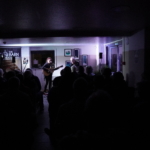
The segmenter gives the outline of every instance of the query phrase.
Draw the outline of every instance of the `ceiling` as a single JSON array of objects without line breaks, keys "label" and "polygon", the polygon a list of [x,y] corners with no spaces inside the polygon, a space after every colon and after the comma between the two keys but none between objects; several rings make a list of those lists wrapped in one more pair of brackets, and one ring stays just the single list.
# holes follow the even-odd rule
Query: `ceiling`
[{"label": "ceiling", "polygon": [[103,37],[124,36],[128,36],[150,25],[149,1],[141,0],[79,0],[42,0],[0,0],[0,39],[15,38],[26,38],[49,37],[93,37],[98,36]]}]

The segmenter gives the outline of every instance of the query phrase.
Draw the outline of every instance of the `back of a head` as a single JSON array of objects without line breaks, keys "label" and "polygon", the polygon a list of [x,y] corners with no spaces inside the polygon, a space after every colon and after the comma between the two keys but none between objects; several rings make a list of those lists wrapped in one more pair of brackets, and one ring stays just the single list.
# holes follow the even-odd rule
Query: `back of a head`
[{"label": "back of a head", "polygon": [[12,90],[20,89],[19,88],[20,84],[20,80],[16,77],[11,77],[8,81],[8,88]]},{"label": "back of a head", "polygon": [[123,81],[124,79],[124,77],[122,73],[120,72],[115,72],[113,75],[114,82],[115,81]]},{"label": "back of a head", "polygon": [[68,66],[67,65],[64,69],[64,73],[63,71],[64,75],[70,75],[71,73],[71,68]]},{"label": "back of a head", "polygon": [[89,130],[94,133],[100,133],[106,130],[103,129],[109,127],[110,127],[113,120],[113,103],[111,97],[107,92],[100,90],[99,90],[95,92],[87,99],[85,106],[85,113],[87,117],[89,120],[89,125],[88,130]]},{"label": "back of a head", "polygon": [[8,81],[11,77],[15,77],[16,75],[14,71],[10,71],[6,73],[6,78]]},{"label": "back of a head", "polygon": [[32,75],[31,71],[27,70],[26,70],[23,75],[24,75],[24,79],[31,79]]},{"label": "back of a head", "polygon": [[54,87],[58,87],[59,86],[61,82],[61,78],[63,77],[59,76],[57,77],[55,77],[53,81],[53,85]]},{"label": "back of a head", "polygon": [[105,79],[103,75],[95,75],[93,79],[94,85],[96,89],[103,88],[105,84]]},{"label": "back of a head", "polygon": [[105,91],[101,90],[98,90],[92,94],[91,95],[87,101],[87,106],[91,106],[89,107],[93,106],[97,107],[98,110],[100,106],[102,104],[104,104],[110,102],[112,102],[112,99],[110,95]]},{"label": "back of a head", "polygon": [[109,78],[111,76],[111,72],[112,72],[110,68],[106,68],[103,70],[103,74],[105,78]]},{"label": "back of a head", "polygon": [[87,66],[86,68],[86,72],[87,74],[91,74],[93,72],[93,68],[91,66]]},{"label": "back of a head", "polygon": [[16,76],[22,72],[18,70],[12,70],[15,72]]},{"label": "back of a head", "polygon": [[84,73],[84,67],[83,66],[79,66],[79,73],[82,73],[80,74]]},{"label": "back of a head", "polygon": [[33,72],[31,68],[27,68],[26,71],[30,71],[33,75]]},{"label": "back of a head", "polygon": [[88,82],[82,77],[80,77],[76,79],[73,84],[73,90],[75,94],[80,94],[78,95],[82,94],[81,95],[85,93],[87,91],[88,87]]}]

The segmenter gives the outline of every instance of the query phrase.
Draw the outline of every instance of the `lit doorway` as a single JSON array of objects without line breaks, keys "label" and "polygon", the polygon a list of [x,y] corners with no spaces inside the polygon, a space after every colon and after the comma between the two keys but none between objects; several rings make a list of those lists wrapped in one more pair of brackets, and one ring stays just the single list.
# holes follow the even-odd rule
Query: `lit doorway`
[{"label": "lit doorway", "polygon": [[122,46],[122,42],[118,42],[120,43],[115,43],[107,45],[106,48],[106,64],[110,69],[111,67],[112,72],[122,72],[122,51],[123,53]]}]

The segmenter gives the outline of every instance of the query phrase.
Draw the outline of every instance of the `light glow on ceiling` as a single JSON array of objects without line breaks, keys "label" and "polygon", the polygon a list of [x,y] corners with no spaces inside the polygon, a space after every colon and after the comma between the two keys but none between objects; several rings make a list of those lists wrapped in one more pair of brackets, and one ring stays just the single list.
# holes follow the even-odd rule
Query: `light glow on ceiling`
[{"label": "light glow on ceiling", "polygon": [[118,40],[108,43],[103,44],[106,45],[107,45],[118,42],[124,40],[122,39]]},{"label": "light glow on ceiling", "polygon": [[95,45],[97,44],[86,43],[82,43],[78,44],[72,43],[67,44],[65,43],[66,44],[60,43],[62,44],[56,43],[58,44],[54,43],[43,43],[45,44],[41,43],[40,44],[38,43],[39,44],[36,43],[32,44],[6,44],[2,46],[18,46],[22,47],[27,46],[70,46],[75,45],[79,46],[84,45]]}]

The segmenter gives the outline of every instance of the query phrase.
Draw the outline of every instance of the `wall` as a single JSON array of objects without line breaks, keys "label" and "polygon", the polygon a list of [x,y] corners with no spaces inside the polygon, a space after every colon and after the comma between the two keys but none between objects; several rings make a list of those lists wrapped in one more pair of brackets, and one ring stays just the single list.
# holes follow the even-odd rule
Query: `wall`
[{"label": "wall", "polygon": [[[22,71],[24,72],[26,68],[29,68],[30,67],[30,63],[29,59],[30,61],[29,52],[29,47],[23,47],[21,48],[22,62]],[[28,61],[28,63],[27,64],[23,64],[23,60],[25,57]]]},{"label": "wall", "polygon": [[123,38],[123,61],[125,61],[125,65],[123,65],[123,73],[125,78],[128,83],[129,86],[136,87],[136,83],[140,81],[141,81],[141,74],[143,73],[144,69],[144,54],[145,42],[144,44],[145,38],[145,32],[143,29],[135,34],[129,37]]}]

